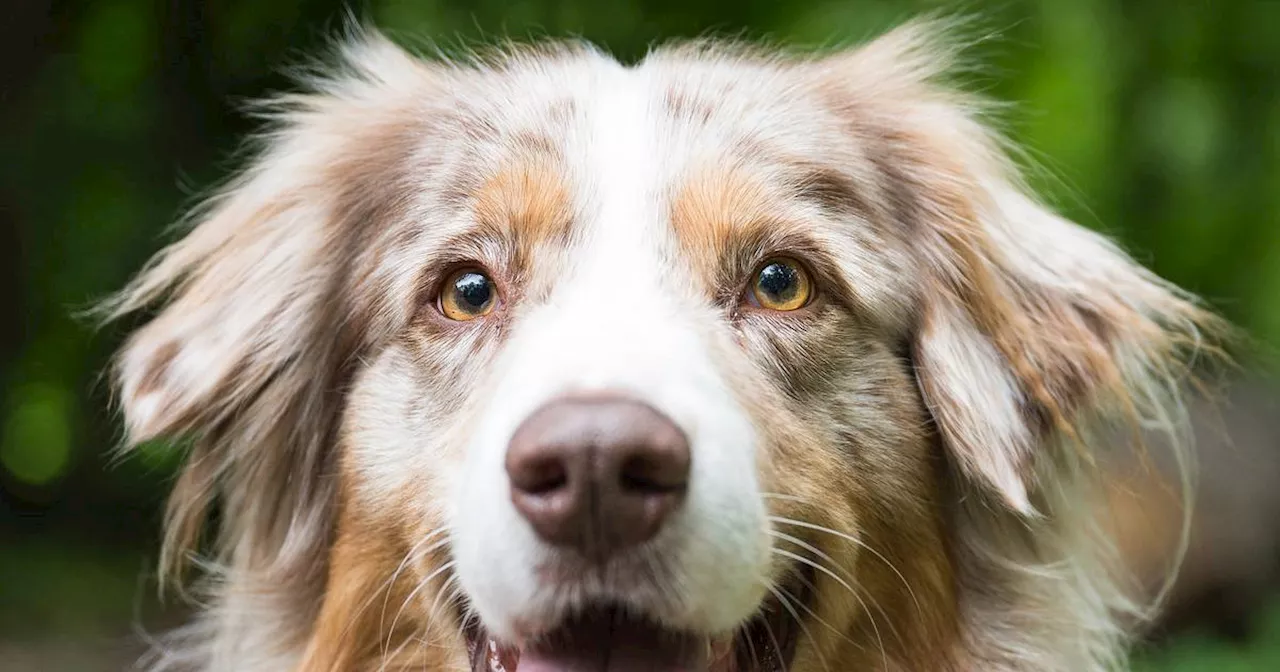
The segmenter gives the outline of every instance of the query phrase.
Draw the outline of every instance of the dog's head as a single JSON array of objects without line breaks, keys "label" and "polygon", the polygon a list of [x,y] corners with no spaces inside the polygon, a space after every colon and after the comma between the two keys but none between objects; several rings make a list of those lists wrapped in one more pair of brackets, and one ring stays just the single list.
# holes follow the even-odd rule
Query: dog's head
[{"label": "dog's head", "polygon": [[[420,62],[374,36],[355,41],[338,73],[268,108],[276,122],[261,155],[128,290],[118,312],[167,298],[167,306],[129,341],[119,361],[122,398],[133,439],[193,433],[198,439],[171,504],[170,549],[192,545],[210,501],[220,502],[223,576],[208,657],[304,659],[309,670],[408,663],[483,669],[520,658],[520,670],[617,669],[805,670],[1000,657],[976,651],[975,615],[985,604],[1052,612],[1049,625],[1025,622],[1071,643],[1100,628],[1061,604],[1018,604],[1060,559],[1042,541],[1061,532],[1058,507],[1084,434],[1080,418],[1146,410],[1201,317],[1197,309],[1095,234],[1055,216],[1026,195],[971,101],[935,84],[945,57],[913,26],[857,50],[821,58],[786,58],[703,44],[659,51],[632,68],[582,46],[519,49],[460,65]],[[1010,579],[1001,566],[1041,563]]]}]

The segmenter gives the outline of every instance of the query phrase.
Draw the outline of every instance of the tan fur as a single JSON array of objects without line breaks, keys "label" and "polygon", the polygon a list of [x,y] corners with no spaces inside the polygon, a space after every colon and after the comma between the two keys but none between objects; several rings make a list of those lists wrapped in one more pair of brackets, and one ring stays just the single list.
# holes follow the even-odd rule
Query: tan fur
[{"label": "tan fur", "polygon": [[553,157],[542,156],[531,160],[520,161],[489,178],[476,194],[475,214],[482,225],[499,229],[510,228],[527,249],[524,255],[529,256],[533,248],[545,244],[563,244],[572,223],[573,212],[571,198],[563,181],[563,170],[556,165]]}]

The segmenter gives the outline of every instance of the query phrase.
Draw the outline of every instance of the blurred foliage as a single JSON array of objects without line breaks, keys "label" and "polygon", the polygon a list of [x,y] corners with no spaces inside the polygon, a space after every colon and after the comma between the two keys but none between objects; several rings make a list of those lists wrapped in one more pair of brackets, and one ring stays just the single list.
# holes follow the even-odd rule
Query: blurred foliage
[{"label": "blurred foliage", "polygon": [[1139,659],[1133,668],[1134,672],[1261,672],[1280,669],[1280,604],[1270,610],[1263,618],[1251,643],[1245,647],[1213,638],[1201,632],[1195,632],[1185,635],[1162,650],[1151,652]]},{"label": "blurred foliage", "polygon": [[[11,319],[0,324],[0,471],[0,539],[55,538],[135,550],[151,542],[172,460],[153,452],[150,459],[117,460],[111,454],[120,434],[100,377],[123,329],[96,333],[75,312],[123,283],[162,242],[164,231],[198,191],[228,173],[237,139],[252,128],[236,105],[288,84],[283,67],[321,49],[341,27],[348,8],[331,0],[89,0],[61,2],[5,0],[7,24],[0,43],[0,277],[0,306]],[[1068,216],[1116,236],[1156,271],[1207,298],[1271,347],[1280,340],[1280,1],[1001,0],[966,2],[958,11],[978,18],[974,54],[982,65],[973,84],[1014,105],[1003,122],[1036,164],[1032,179]],[[939,2],[875,0],[373,0],[353,8],[407,44],[453,50],[507,36],[578,35],[606,46],[624,59],[637,59],[654,41],[710,34],[769,39],[807,46],[833,46],[862,40]]]}]

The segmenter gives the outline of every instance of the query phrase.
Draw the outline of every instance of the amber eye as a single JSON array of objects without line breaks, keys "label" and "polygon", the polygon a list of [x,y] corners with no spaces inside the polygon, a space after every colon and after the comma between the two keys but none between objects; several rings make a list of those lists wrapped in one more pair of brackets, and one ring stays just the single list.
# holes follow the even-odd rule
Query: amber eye
[{"label": "amber eye", "polygon": [[755,275],[751,288],[752,295],[761,308],[778,311],[792,311],[804,307],[810,300],[812,293],[812,282],[807,272],[797,263],[788,259],[775,259],[767,262]]},{"label": "amber eye", "polygon": [[497,299],[497,292],[493,281],[482,272],[474,269],[468,269],[453,273],[443,284],[440,295],[439,306],[441,313],[451,320],[466,321],[485,316],[493,310]]}]

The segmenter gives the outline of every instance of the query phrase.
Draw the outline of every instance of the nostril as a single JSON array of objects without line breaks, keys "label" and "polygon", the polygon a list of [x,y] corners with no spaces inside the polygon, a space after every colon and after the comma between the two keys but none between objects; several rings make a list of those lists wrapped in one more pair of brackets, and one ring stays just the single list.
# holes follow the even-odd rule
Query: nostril
[{"label": "nostril", "polygon": [[546,456],[540,459],[527,460],[520,464],[518,469],[512,470],[510,476],[513,487],[525,493],[532,495],[544,495],[552,493],[567,486],[569,478],[567,466],[563,460],[553,456]]},{"label": "nostril", "polygon": [[640,453],[629,456],[623,463],[619,477],[621,487],[624,491],[636,494],[658,494],[679,493],[686,489],[688,482],[688,468],[687,459],[681,461],[677,456],[648,453]]}]

